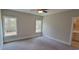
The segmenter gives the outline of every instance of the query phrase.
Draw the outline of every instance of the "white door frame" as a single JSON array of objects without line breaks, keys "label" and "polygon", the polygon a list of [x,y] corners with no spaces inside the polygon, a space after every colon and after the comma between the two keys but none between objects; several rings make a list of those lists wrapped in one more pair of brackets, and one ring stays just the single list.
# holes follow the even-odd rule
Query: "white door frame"
[{"label": "white door frame", "polygon": [[72,22],[71,27],[70,38],[70,45],[72,45],[72,38],[73,28],[73,24],[76,17],[72,17]]}]

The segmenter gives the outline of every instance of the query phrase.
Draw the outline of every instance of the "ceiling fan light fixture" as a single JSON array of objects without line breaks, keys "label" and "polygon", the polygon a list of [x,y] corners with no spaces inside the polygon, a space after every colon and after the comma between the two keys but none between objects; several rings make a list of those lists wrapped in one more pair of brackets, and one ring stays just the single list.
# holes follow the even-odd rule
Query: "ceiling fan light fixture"
[{"label": "ceiling fan light fixture", "polygon": [[44,12],[41,10],[39,10],[38,13],[40,13],[40,14]]}]

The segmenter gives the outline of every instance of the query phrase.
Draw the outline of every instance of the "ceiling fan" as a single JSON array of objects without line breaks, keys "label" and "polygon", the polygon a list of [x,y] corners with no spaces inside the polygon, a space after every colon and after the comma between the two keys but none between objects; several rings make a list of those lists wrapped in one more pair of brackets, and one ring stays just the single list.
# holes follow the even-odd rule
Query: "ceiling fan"
[{"label": "ceiling fan", "polygon": [[40,13],[47,13],[48,11],[48,9],[37,9],[37,12]]}]

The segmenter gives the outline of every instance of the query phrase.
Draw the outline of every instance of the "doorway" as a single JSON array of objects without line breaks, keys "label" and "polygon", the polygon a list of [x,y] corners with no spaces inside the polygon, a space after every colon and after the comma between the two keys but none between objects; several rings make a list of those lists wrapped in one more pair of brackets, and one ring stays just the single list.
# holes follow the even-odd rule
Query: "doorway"
[{"label": "doorway", "polygon": [[72,36],[72,47],[79,48],[79,17],[74,17],[72,25],[73,25]]}]

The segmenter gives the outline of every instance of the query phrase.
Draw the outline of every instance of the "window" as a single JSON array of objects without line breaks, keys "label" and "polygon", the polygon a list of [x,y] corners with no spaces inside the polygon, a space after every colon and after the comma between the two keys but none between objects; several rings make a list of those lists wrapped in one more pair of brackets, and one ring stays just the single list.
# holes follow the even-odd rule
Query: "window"
[{"label": "window", "polygon": [[37,33],[43,31],[41,30],[42,28],[42,20],[36,20],[36,31]]},{"label": "window", "polygon": [[3,20],[4,26],[4,36],[8,36],[17,35],[16,24],[16,18],[15,17],[5,16],[4,17],[4,22]]}]

